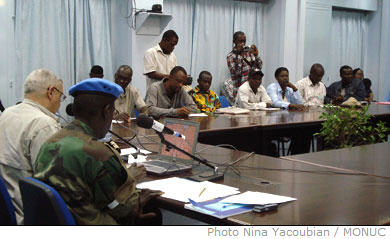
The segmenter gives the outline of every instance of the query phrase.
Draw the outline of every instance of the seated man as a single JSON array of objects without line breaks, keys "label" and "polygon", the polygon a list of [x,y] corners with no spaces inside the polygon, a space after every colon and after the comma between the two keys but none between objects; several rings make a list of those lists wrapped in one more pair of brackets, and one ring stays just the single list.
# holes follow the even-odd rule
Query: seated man
[{"label": "seated man", "polygon": [[33,165],[37,157],[40,147],[46,140],[60,129],[59,118],[54,114],[58,111],[61,102],[66,98],[63,93],[63,83],[53,72],[45,69],[39,69],[33,71],[28,75],[24,84],[24,99],[22,103],[9,107],[0,117],[0,175],[4,180],[15,207],[17,223],[23,225],[23,210],[22,201],[19,188],[19,179],[33,175]]},{"label": "seated man", "polygon": [[237,93],[236,102],[236,106],[241,108],[252,109],[259,109],[269,107],[272,105],[272,100],[268,95],[265,88],[261,85],[262,79],[264,75],[260,69],[254,68],[256,69],[251,70],[249,74],[248,81],[241,85]]},{"label": "seated man", "polygon": [[194,89],[189,92],[189,93],[192,97],[193,101],[197,104],[198,109],[202,112],[213,112],[217,109],[221,107],[221,104],[217,95],[216,95],[214,91],[210,90],[210,88],[212,81],[212,76],[210,72],[206,71],[202,71],[199,75],[199,77],[197,81],[198,82],[198,86]]},{"label": "seated man", "polygon": [[302,98],[298,90],[289,80],[289,73],[287,68],[283,67],[279,67],[275,72],[275,77],[278,82],[270,84],[267,88],[267,92],[270,97],[272,101],[272,105],[279,108],[293,110],[302,110],[305,108],[302,104]]},{"label": "seated man", "polygon": [[131,85],[130,84],[132,77],[133,72],[130,66],[122,65],[118,69],[114,76],[115,80],[115,83],[121,86],[123,90],[123,92],[118,98],[115,102],[115,108],[119,111],[119,115],[115,119],[121,119],[130,122],[130,117],[135,117],[135,106],[140,113],[145,113],[147,109],[146,105],[140,94],[138,89]]},{"label": "seated man", "polygon": [[186,117],[192,112],[197,112],[197,108],[191,97],[182,87],[187,78],[187,74],[184,68],[180,66],[177,66],[172,69],[168,78],[166,78],[159,82],[153,83],[149,88],[146,95],[146,104],[149,108],[149,114],[155,118],[159,118],[163,116],[180,117]]},{"label": "seated man", "polygon": [[350,66],[345,65],[340,68],[340,73],[341,81],[333,82],[327,89],[327,94],[325,99],[325,103],[331,103],[337,105],[342,103],[352,97],[358,101],[363,101],[365,97],[366,91],[362,80],[353,78],[353,74],[352,69]]},{"label": "seated man", "polygon": [[91,69],[89,74],[90,78],[103,78],[104,76],[103,72],[103,68],[99,65],[94,65]]},{"label": "seated man", "polygon": [[308,76],[301,80],[296,83],[296,87],[297,87],[301,95],[303,100],[303,104],[306,106],[322,106],[324,102],[324,99],[326,95],[326,89],[325,85],[321,81],[324,74],[324,70],[322,65],[317,63],[312,65],[309,76]]},{"label": "seated man", "polygon": [[161,194],[161,192],[148,190],[139,191],[135,187],[136,183],[147,175],[144,166],[139,167],[134,164],[127,168],[121,158],[118,151],[108,144],[97,141],[97,139],[104,137],[110,127],[113,116],[116,111],[114,105],[115,99],[123,92],[120,86],[107,80],[94,78],[85,80],[70,88],[69,92],[74,98],[73,112],[76,119],[49,139],[42,146],[34,166],[35,171],[34,176],[55,188],[65,201],[78,225],[127,225],[138,224],[148,218],[153,218],[157,215],[152,212],[144,214],[143,207],[151,198]]}]

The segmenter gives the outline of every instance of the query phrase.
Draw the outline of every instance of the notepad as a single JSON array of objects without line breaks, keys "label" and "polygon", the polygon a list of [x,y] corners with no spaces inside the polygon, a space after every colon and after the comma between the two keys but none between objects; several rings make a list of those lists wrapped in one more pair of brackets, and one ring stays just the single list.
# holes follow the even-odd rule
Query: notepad
[{"label": "notepad", "polygon": [[204,202],[196,202],[193,200],[188,200],[191,202],[187,204],[185,204],[184,208],[195,211],[215,217],[220,218],[220,219],[252,211],[253,207],[253,205],[232,204],[227,204],[220,201],[224,198],[218,198],[216,199]]}]

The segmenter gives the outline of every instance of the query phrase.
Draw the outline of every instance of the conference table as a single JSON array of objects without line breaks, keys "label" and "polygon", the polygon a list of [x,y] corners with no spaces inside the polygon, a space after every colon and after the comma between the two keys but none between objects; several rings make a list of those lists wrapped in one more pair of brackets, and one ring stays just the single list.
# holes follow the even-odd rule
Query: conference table
[{"label": "conference table", "polygon": [[[234,165],[235,171],[230,166],[226,170],[224,179],[216,182],[239,188],[240,192],[251,191],[258,191],[297,198],[297,200],[279,205],[278,209],[270,212],[260,213],[250,212],[223,219],[219,219],[200,213],[185,209],[183,202],[160,197],[154,202],[161,208],[214,225],[378,225],[390,223],[390,207],[388,203],[390,199],[390,162],[386,156],[390,153],[389,143],[371,145],[306,154],[277,158],[214,146],[202,144],[197,145],[197,154],[219,165],[220,170],[224,171],[228,163],[236,161],[239,157],[244,159]],[[137,129],[139,141],[143,141],[143,146],[152,151],[156,151],[158,139],[151,130]],[[174,175],[178,177],[185,177],[198,174],[211,169],[189,160],[182,162],[193,164],[192,172]],[[133,134],[122,127],[115,126],[114,130],[128,137]],[[160,179],[157,177],[149,176],[147,180]]]},{"label": "conference table", "polygon": [[[251,152],[255,152],[259,154],[269,154],[269,142],[280,137],[287,137],[295,139],[295,148],[291,154],[308,152],[310,141],[314,133],[320,132],[322,122],[325,122],[320,117],[324,109],[319,107],[314,108],[309,108],[304,111],[292,111],[284,110],[268,112],[269,111],[252,111],[248,114],[236,115],[221,114],[205,117],[197,117],[188,119],[200,122],[199,142],[213,145],[230,144],[243,151]],[[373,122],[380,120],[386,122],[390,127],[390,106],[371,104],[368,109],[368,113],[373,115]]]}]

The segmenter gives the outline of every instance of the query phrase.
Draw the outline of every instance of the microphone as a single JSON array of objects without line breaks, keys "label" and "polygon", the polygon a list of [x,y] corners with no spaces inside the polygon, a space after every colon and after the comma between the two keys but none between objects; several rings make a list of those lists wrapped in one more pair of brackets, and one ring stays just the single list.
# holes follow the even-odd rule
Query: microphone
[{"label": "microphone", "polygon": [[160,133],[172,135],[182,138],[184,140],[185,140],[185,136],[179,133],[174,131],[163,124],[149,117],[144,114],[140,114],[136,119],[137,126],[144,128],[149,129],[151,128]]}]

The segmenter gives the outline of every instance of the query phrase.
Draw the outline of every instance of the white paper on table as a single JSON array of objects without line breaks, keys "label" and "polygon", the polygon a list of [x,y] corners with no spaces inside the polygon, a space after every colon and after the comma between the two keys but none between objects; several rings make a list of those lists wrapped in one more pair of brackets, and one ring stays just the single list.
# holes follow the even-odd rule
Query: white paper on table
[{"label": "white paper on table", "polygon": [[120,124],[124,122],[123,120],[112,120],[112,123],[115,123]]},{"label": "white paper on table", "polygon": [[260,192],[258,192],[249,191],[236,195],[230,196],[220,201],[226,203],[246,204],[251,205],[261,205],[273,203],[282,203],[290,201],[294,201],[298,199],[290,197],[289,197],[272,194]]},{"label": "white paper on table", "polygon": [[137,188],[142,189],[146,188],[154,190],[159,190],[165,193],[161,196],[163,197],[172,199],[183,202],[189,202],[188,198],[198,202],[214,199],[214,198],[226,196],[239,193],[238,189],[223,185],[209,182],[198,182],[181,178],[172,177],[165,179],[157,180],[141,183],[137,185]]},{"label": "white paper on table", "polygon": [[208,115],[204,113],[191,113],[187,116],[192,117],[207,117]]},{"label": "white paper on table", "polygon": [[133,163],[139,164],[143,164],[141,163],[148,161],[146,160],[147,156],[148,155],[137,155],[137,156],[136,160],[133,156],[134,155],[129,154],[128,157],[127,165],[126,165],[128,169]]},{"label": "white paper on table", "polygon": [[[119,155],[127,155],[136,153],[137,151],[136,149],[131,147],[132,148],[127,148],[121,149],[121,154]],[[143,154],[151,154],[151,152],[150,151],[141,149],[140,152]]]}]

